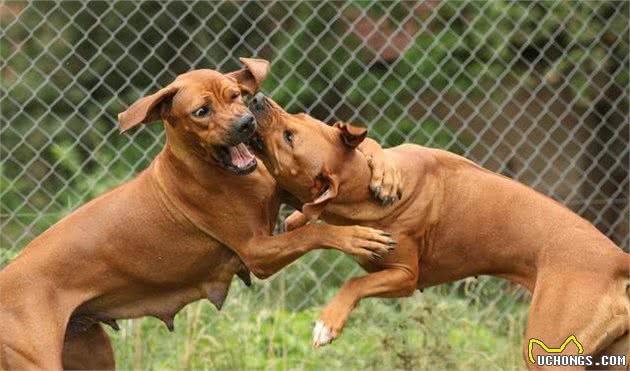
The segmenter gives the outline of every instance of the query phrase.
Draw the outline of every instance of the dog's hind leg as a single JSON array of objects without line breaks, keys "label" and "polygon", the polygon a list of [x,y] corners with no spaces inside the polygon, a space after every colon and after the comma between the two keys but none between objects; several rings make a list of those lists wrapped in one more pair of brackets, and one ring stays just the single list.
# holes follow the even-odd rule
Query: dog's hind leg
[{"label": "dog's hind leg", "polygon": [[110,340],[108,336],[100,323],[95,323],[88,328],[82,331],[69,331],[66,333],[63,350],[63,367],[67,370],[113,370],[115,367],[115,362],[114,355]]},{"label": "dog's hind leg", "polygon": [[[63,346],[64,329],[66,322],[66,302],[63,297],[58,294],[44,283],[26,285],[22,286],[20,281],[7,280],[0,284],[0,369],[13,370],[62,370],[61,350]],[[26,273],[23,277],[29,277]]]},{"label": "dog's hind leg", "polygon": [[[618,338],[611,344],[603,349],[599,354],[599,356],[608,356],[610,359],[610,356],[625,356],[626,365],[607,366],[603,369],[610,370],[626,370],[630,369],[628,362],[630,362],[630,333],[626,333]],[[598,367],[589,368],[587,369],[598,369]]]},{"label": "dog's hind leg", "polygon": [[[524,347],[524,357],[528,366],[533,369],[550,367],[549,362],[562,360],[560,358],[552,359],[554,355],[596,355],[628,331],[628,315],[626,306],[619,300],[621,291],[626,288],[616,284],[605,276],[606,272],[582,272],[576,273],[553,271],[549,272],[539,272],[531,306]],[[584,369],[587,364],[559,365],[565,368]],[[544,366],[538,361],[545,361]]]}]

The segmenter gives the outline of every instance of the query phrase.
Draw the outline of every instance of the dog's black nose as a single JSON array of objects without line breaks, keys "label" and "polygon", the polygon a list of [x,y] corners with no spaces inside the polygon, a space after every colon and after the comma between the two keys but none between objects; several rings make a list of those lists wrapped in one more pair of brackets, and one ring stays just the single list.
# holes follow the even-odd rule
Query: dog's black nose
[{"label": "dog's black nose", "polygon": [[251,109],[252,107],[254,111],[260,112],[264,110],[265,99],[265,95],[263,93],[259,92],[252,98],[251,105]]},{"label": "dog's black nose", "polygon": [[253,115],[249,113],[246,113],[239,118],[235,123],[234,130],[239,134],[243,134],[252,133],[256,128],[256,124]]}]

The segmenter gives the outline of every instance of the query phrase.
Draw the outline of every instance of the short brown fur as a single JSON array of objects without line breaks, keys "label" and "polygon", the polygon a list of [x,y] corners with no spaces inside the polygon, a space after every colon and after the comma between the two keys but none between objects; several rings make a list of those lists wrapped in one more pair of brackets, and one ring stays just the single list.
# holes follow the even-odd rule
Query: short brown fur
[{"label": "short brown fur", "polygon": [[[116,327],[115,320],[148,316],[160,318],[172,331],[174,315],[187,303],[206,297],[220,310],[225,299],[233,276],[237,275],[249,284],[249,271],[262,278],[268,277],[307,252],[319,248],[333,248],[360,257],[369,257],[389,251],[391,239],[382,232],[368,227],[313,225],[276,236],[271,234],[283,195],[264,166],[246,169],[250,174],[246,176],[236,174],[217,158],[221,146],[236,144],[242,137],[235,139],[234,128],[238,122],[248,122],[250,114],[241,95],[255,93],[269,71],[269,62],[258,59],[241,59],[246,69],[227,74],[209,70],[192,71],[178,77],[172,84],[138,101],[119,116],[121,130],[126,131],[137,125],[163,119],[166,132],[166,145],[147,169],[130,181],[85,204],[33,240],[18,257],[0,272],[0,369],[108,369],[114,367],[113,351],[101,323]],[[204,105],[211,105],[211,113],[196,117],[191,114]],[[388,173],[377,165],[375,174]]]},{"label": "short brown fur", "polygon": [[[569,335],[575,335],[585,348],[585,354],[630,351],[627,333],[630,328],[630,257],[589,223],[555,201],[513,180],[486,170],[464,158],[445,151],[407,144],[385,150],[385,159],[403,174],[402,199],[395,205],[382,208],[374,202],[366,189],[369,181],[369,168],[365,158],[355,150],[357,135],[363,135],[361,129],[342,124],[330,126],[303,114],[291,115],[267,98],[258,108],[250,106],[259,123],[258,134],[264,144],[260,150],[260,157],[281,185],[304,204],[303,212],[312,219],[319,217],[335,225],[361,224],[390,231],[399,243],[397,249],[378,262],[359,259],[359,263],[371,274],[349,280],[322,312],[314,340],[316,346],[323,345],[339,336],[352,309],[365,297],[409,297],[415,290],[478,275],[493,275],[508,279],[528,289],[533,295],[524,346],[525,359],[529,338],[539,338],[551,347],[559,346]],[[306,222],[309,218],[297,213],[286,220],[290,230]],[[282,135],[287,132],[292,132],[293,146],[284,143]],[[571,348],[563,354],[569,354],[578,350]],[[535,354],[542,354],[541,349],[535,347]]]}]

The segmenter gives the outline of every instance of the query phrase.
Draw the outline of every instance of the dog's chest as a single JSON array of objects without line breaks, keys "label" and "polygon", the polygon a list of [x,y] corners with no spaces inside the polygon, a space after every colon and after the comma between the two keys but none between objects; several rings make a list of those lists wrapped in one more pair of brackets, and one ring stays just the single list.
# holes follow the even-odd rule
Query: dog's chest
[{"label": "dog's chest", "polygon": [[[184,259],[174,260],[172,256],[155,257],[154,261],[159,262],[152,266],[151,274],[141,274],[130,282],[92,300],[79,307],[71,320],[69,328],[77,330],[88,327],[95,322],[103,322],[110,325],[115,320],[151,316],[161,320],[171,329],[174,316],[186,305],[197,300],[207,298],[216,306],[220,308],[227,294],[232,278],[243,266],[239,258],[230,250],[224,247],[217,241],[206,241],[204,249],[198,248],[178,252],[182,255],[191,254]],[[171,262],[167,264],[160,261],[167,259]]]},{"label": "dog's chest", "polygon": [[72,316],[68,326],[69,330],[75,332],[84,331],[97,322],[105,323],[116,330],[118,326],[115,320],[122,319],[128,319],[149,316],[156,318],[164,322],[168,329],[172,330],[175,315],[186,305],[200,299],[208,298],[219,310],[228,292],[230,281],[226,282],[205,282],[197,286],[184,287],[168,290],[161,290],[124,300],[108,309],[94,310],[84,313],[80,312]]}]

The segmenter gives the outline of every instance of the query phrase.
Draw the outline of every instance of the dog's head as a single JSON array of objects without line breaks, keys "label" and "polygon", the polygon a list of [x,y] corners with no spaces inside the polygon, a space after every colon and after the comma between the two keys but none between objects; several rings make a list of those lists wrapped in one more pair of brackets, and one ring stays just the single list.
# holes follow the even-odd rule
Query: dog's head
[{"label": "dog's head", "polygon": [[258,127],[251,144],[253,149],[278,181],[281,186],[304,203],[302,210],[311,220],[317,218],[328,202],[337,196],[340,181],[339,175],[346,159],[366,137],[368,130],[340,122],[330,126],[304,113],[290,114],[271,99],[259,93],[250,101],[249,106],[257,121]]},{"label": "dog's head", "polygon": [[268,74],[270,66],[268,61],[260,59],[240,58],[246,68],[225,74],[209,69],[195,70],[178,76],[172,83],[153,94],[139,99],[118,116],[121,132],[125,132],[139,124],[162,120],[165,124],[168,138],[172,145],[184,146],[206,160],[211,161],[230,171],[240,175],[250,174],[256,167],[256,160],[245,144],[255,132],[256,122],[243,99],[243,95],[254,95],[259,89]]}]

